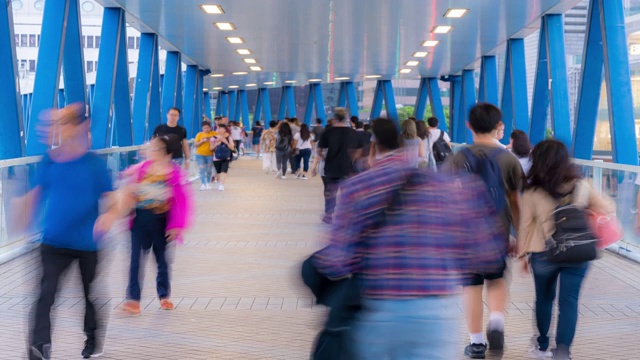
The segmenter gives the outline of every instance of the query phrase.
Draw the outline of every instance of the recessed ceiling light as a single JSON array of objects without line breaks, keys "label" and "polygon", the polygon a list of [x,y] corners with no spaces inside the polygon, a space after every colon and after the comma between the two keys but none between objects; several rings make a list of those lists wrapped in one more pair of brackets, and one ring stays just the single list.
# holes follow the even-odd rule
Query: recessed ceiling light
[{"label": "recessed ceiling light", "polygon": [[315,79],[310,79],[307,81],[312,82],[320,82],[323,80],[321,79],[313,78]]},{"label": "recessed ceiling light", "polygon": [[235,26],[231,23],[223,22],[218,22],[214,24],[219,30],[229,31],[231,30],[235,30]]},{"label": "recessed ceiling light", "polygon": [[248,72],[244,72],[243,71],[239,72],[234,72],[231,74],[236,75],[244,75],[248,74]]},{"label": "recessed ceiling light", "polygon": [[229,88],[239,88],[239,86],[237,85],[233,85],[229,86]]},{"label": "recessed ceiling light", "polygon": [[258,85],[254,83],[250,83],[252,84],[246,84],[245,86],[251,87],[256,86]]},{"label": "recessed ceiling light", "polygon": [[382,76],[380,75],[367,75],[363,77],[367,78],[379,78]]},{"label": "recessed ceiling light", "polygon": [[251,53],[252,52],[248,49],[238,49],[236,50],[238,54],[243,55],[250,55]]},{"label": "recessed ceiling light", "polygon": [[334,80],[339,80],[337,81],[344,80],[348,80],[351,78],[347,77],[336,77],[338,78],[334,78]]},{"label": "recessed ceiling light", "polygon": [[206,88],[203,88],[203,92],[204,90],[205,92],[210,90]]},{"label": "recessed ceiling light", "polygon": [[224,14],[224,11],[220,5],[200,5],[201,10],[208,14]]},{"label": "recessed ceiling light", "polygon": [[452,28],[452,26],[444,25],[440,26],[437,26],[433,28],[432,32],[436,34],[445,34],[449,32]]},{"label": "recessed ceiling light", "polygon": [[222,77],[225,75],[223,74],[212,74],[209,76],[214,77]]},{"label": "recessed ceiling light", "polygon": [[247,58],[243,59],[245,63],[252,64],[253,64],[257,63],[256,59],[250,58]]},{"label": "recessed ceiling light", "polygon": [[409,73],[413,70],[411,69],[401,69],[399,72],[404,74]]},{"label": "recessed ceiling light", "polygon": [[264,82],[264,85],[273,85],[276,83],[274,82]]},{"label": "recessed ceiling light", "polygon": [[422,46],[427,47],[432,47],[436,46],[439,42],[438,40],[427,40],[422,43]]},{"label": "recessed ceiling light", "polygon": [[240,37],[226,37],[227,41],[233,44],[243,44],[244,42],[244,40]]},{"label": "recessed ceiling light", "polygon": [[425,57],[430,53],[428,52],[415,52],[411,55],[414,57]]},{"label": "recessed ceiling light", "polygon": [[410,60],[405,63],[406,66],[417,66],[419,63],[419,61],[415,60]]},{"label": "recessed ceiling light", "polygon": [[224,88],[220,87],[214,87],[213,90],[221,90]]},{"label": "recessed ceiling light", "polygon": [[289,80],[285,81],[285,83],[295,83],[298,81],[294,80]]},{"label": "recessed ceiling light", "polygon": [[453,9],[448,9],[446,13],[445,12],[444,17],[453,18],[460,18],[467,14],[467,12],[470,10],[466,9],[459,9],[451,8]]},{"label": "recessed ceiling light", "polygon": [[250,70],[255,71],[262,71],[262,68],[259,66],[250,66]]}]

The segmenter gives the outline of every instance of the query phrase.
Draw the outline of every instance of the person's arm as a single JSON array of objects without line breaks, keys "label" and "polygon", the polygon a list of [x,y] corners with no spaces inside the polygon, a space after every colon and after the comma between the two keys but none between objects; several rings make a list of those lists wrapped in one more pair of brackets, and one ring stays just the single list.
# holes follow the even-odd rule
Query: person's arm
[{"label": "person's arm", "polygon": [[369,161],[369,166],[373,166],[375,162],[375,158],[377,149],[376,142],[372,139],[371,144],[370,142]]},{"label": "person's arm", "polygon": [[420,159],[426,158],[425,157],[424,148],[423,144],[424,140],[420,139],[419,140],[419,148],[418,155]]},{"label": "person's arm", "polygon": [[229,141],[229,135],[221,140],[223,142],[228,146],[231,151],[235,150],[235,142],[233,141]]},{"label": "person's arm", "polygon": [[187,140],[186,138],[182,140],[183,151],[185,159],[185,169],[188,170],[189,168],[190,156],[189,149],[189,145]]},{"label": "person's arm", "polygon": [[293,138],[291,144],[292,151],[294,151],[296,148],[298,141],[299,136],[297,133]]},{"label": "person's arm", "polygon": [[207,140],[204,135],[203,133],[198,133],[196,136],[195,143],[194,141],[194,146],[198,147],[206,142],[207,142]]},{"label": "person's arm", "polygon": [[12,222],[19,233],[26,231],[33,221],[33,214],[35,213],[36,205],[39,202],[41,194],[41,186],[37,186],[24,195],[16,198],[11,201],[12,216],[13,220]]}]

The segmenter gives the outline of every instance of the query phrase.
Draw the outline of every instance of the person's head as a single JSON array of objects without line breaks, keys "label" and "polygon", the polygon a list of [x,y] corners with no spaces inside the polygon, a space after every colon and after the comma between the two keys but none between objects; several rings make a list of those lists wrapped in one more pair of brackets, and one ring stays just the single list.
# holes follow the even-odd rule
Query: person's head
[{"label": "person's head", "polygon": [[159,136],[154,138],[149,142],[148,149],[148,159],[152,161],[163,162],[167,162],[171,161],[172,155],[170,148],[171,141],[169,136],[176,136],[174,135],[169,135],[165,136]]},{"label": "person's head", "polygon": [[500,121],[497,126],[496,129],[496,139],[498,140],[502,140],[504,137],[505,126],[503,122],[501,121]]},{"label": "person's head", "polygon": [[345,121],[347,117],[347,112],[345,108],[337,107],[339,108],[335,108],[334,113],[334,124],[335,122],[342,123],[342,125]]},{"label": "person's head", "polygon": [[260,121],[256,121],[255,124],[255,126],[259,126],[257,127],[261,126],[261,122]]},{"label": "person's head", "polygon": [[359,121],[359,118],[356,116],[351,116],[350,118],[350,122],[352,123],[354,127],[356,126],[358,121]]},{"label": "person's head", "polygon": [[522,158],[529,157],[532,149],[529,138],[525,132],[521,130],[514,130],[511,135],[510,138],[511,147],[512,151],[517,157]]},{"label": "person's head", "polygon": [[494,134],[498,125],[502,119],[502,113],[496,106],[489,103],[484,103],[482,102],[477,104],[470,110],[468,124],[469,128],[477,135],[481,135]]},{"label": "person's head", "polygon": [[221,117],[220,122],[219,120],[219,124],[223,124],[226,125],[230,122],[229,121],[228,117],[223,117],[225,116]]},{"label": "person's head", "polygon": [[274,128],[278,126],[278,122],[274,120],[271,120],[269,123],[269,127],[272,128]]},{"label": "person's head", "polygon": [[316,124],[318,125],[322,125],[322,120],[321,118],[317,118],[316,120]]},{"label": "person's head", "polygon": [[167,124],[172,127],[175,127],[178,123],[180,116],[181,112],[180,109],[176,108],[177,107],[173,107],[168,110],[167,115]]},{"label": "person's head", "polygon": [[292,137],[292,131],[290,126],[288,122],[282,122],[278,130],[278,134],[282,137]]},{"label": "person's head", "polygon": [[423,121],[416,121],[416,126],[417,136],[422,140],[426,140],[429,135],[429,131],[425,122]]},{"label": "person's head", "polygon": [[228,134],[229,130],[228,126],[225,124],[219,123],[217,131],[218,135],[223,137]]},{"label": "person's head", "polygon": [[579,170],[572,162],[568,151],[565,145],[560,141],[553,139],[549,139],[541,142],[535,146],[531,154],[532,164],[527,176],[528,182],[527,188],[538,188],[543,190],[553,197],[560,197],[562,194],[561,186],[581,178]]},{"label": "person's head", "polygon": [[364,125],[364,130],[365,132],[369,132],[371,129],[371,124],[368,123]]},{"label": "person's head", "polygon": [[439,124],[439,122],[438,118],[432,116],[427,119],[427,123],[430,128],[437,128]]},{"label": "person's head", "polygon": [[208,133],[212,130],[211,125],[208,121],[203,121],[201,125],[201,128],[204,133]]},{"label": "person's head", "polygon": [[413,139],[417,137],[417,131],[415,122],[410,120],[406,120],[402,122],[401,127],[401,134],[403,139]]},{"label": "person's head", "polygon": [[44,121],[50,124],[45,132],[46,136],[46,142],[50,144],[53,142],[54,128],[55,126],[55,133],[57,140],[59,139],[61,144],[67,143],[75,140],[88,139],[90,129],[90,125],[88,119],[85,114],[85,105],[82,103],[75,103],[58,110],[52,110],[43,117]]},{"label": "person's head", "polygon": [[379,118],[374,120],[372,125],[373,133],[376,138],[376,145],[381,153],[383,152],[392,151],[400,148],[400,146],[398,130],[395,124],[392,120],[385,118]]},{"label": "person's head", "polygon": [[306,123],[302,123],[300,127],[300,136],[303,141],[308,141],[311,136],[311,134],[308,126]]},{"label": "person's head", "polygon": [[357,130],[358,129],[364,129],[364,123],[361,121],[357,121],[355,126]]},{"label": "person's head", "polygon": [[407,120],[410,120],[416,122],[417,122],[417,119],[415,117],[411,116],[407,118],[409,119]]},{"label": "person's head", "polygon": [[290,124],[294,124],[296,120],[296,118],[294,117],[290,118],[287,119],[287,120]]}]

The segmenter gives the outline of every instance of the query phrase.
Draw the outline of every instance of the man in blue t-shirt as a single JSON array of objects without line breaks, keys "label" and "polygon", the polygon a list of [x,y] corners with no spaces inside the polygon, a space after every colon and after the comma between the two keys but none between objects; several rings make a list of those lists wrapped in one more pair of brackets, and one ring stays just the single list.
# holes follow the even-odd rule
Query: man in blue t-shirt
[{"label": "man in blue t-shirt", "polygon": [[[78,263],[84,291],[86,307],[84,321],[84,331],[87,337],[82,355],[85,359],[102,353],[102,346],[105,333],[103,325],[98,322],[97,310],[92,301],[92,284],[96,278],[98,259],[98,239],[107,232],[119,215],[117,207],[107,205],[115,203],[110,195],[112,191],[112,182],[106,163],[95,154],[89,151],[89,124],[84,115],[85,107],[80,104],[73,104],[59,111],[51,112],[49,125],[56,125],[56,134],[61,141],[60,146],[48,152],[38,165],[31,191],[23,198],[28,212],[37,211],[42,214],[42,243],[40,249],[42,269],[39,298],[35,305],[29,352],[29,359],[51,359],[51,307],[54,303],[60,278],[74,262]],[[100,215],[101,200],[109,210]],[[32,214],[25,214],[29,220]]]}]

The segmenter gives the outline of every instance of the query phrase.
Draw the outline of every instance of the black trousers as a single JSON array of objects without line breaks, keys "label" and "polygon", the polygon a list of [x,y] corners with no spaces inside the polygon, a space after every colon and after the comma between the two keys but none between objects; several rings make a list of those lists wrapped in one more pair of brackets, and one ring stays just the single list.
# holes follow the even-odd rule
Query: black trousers
[{"label": "black trousers", "polygon": [[84,293],[86,307],[84,321],[84,332],[89,336],[95,336],[99,327],[97,310],[91,299],[92,284],[96,277],[98,261],[98,251],[82,251],[58,248],[44,244],[40,247],[42,270],[42,276],[40,284],[40,294],[33,315],[33,327],[31,339],[32,344],[51,343],[51,308],[54,303],[59,284],[60,278],[77,259],[79,267]]},{"label": "black trousers", "polygon": [[334,212],[336,206],[337,198],[337,194],[339,190],[340,185],[347,177],[341,177],[337,178],[324,176],[322,179],[324,186],[325,208],[325,216],[332,216]]}]

